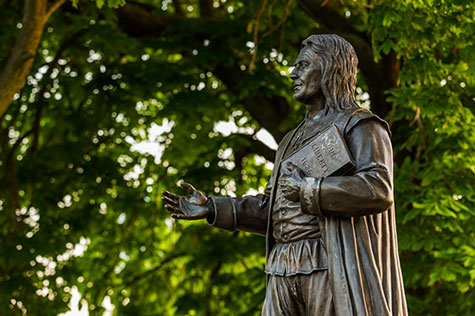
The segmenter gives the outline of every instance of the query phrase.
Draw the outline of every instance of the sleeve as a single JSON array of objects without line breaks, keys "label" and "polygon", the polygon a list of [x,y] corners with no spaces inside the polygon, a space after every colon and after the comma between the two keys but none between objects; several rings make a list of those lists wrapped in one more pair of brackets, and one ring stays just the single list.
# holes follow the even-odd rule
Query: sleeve
[{"label": "sleeve", "polygon": [[208,201],[212,214],[206,219],[209,225],[229,231],[241,230],[261,235],[266,235],[268,217],[270,204],[270,194],[272,187],[271,180],[266,186],[265,193],[254,196],[247,196],[234,198],[229,196],[217,197],[209,197]]},{"label": "sleeve", "polygon": [[392,149],[388,130],[378,119],[366,119],[357,123],[347,134],[347,144],[355,162],[356,169],[351,176],[332,176],[320,179],[306,178],[306,182],[301,188],[300,192],[302,211],[308,214],[346,216],[357,216],[373,214],[383,212],[390,208],[393,202],[392,175]]}]

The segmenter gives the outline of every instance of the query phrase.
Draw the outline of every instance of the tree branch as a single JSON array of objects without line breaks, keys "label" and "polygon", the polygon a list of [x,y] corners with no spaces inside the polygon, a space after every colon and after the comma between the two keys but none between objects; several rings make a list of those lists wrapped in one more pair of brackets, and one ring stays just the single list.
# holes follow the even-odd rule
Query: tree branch
[{"label": "tree branch", "polygon": [[0,116],[1,118],[11,103],[14,95],[23,85],[27,76],[31,69],[34,57],[41,37],[45,22],[46,0],[25,0],[24,13],[22,21],[22,26],[17,39],[3,71],[0,77]]},{"label": "tree branch", "polygon": [[177,258],[187,255],[186,253],[177,253],[173,255],[171,255],[163,260],[156,266],[136,276],[130,280],[124,283],[123,285],[127,287],[137,282],[151,274],[153,274],[157,271],[163,268],[164,265],[168,263]]},{"label": "tree branch", "polygon": [[258,33],[260,18],[264,11],[267,4],[267,0],[263,0],[263,1],[257,12],[254,24],[253,40],[254,42],[254,49],[251,61],[249,65],[249,71],[252,75],[257,54],[259,42]]},{"label": "tree branch", "polygon": [[48,12],[46,9],[46,0],[25,0],[24,11],[22,22],[22,28],[19,33],[18,37],[2,72],[0,75],[0,119],[12,102],[14,96],[21,88],[24,84],[25,80],[31,69],[36,51],[39,44],[46,21],[49,17],[65,0],[59,0],[49,8]]},{"label": "tree branch", "polygon": [[286,7],[285,7],[283,16],[281,20],[275,25],[271,25],[268,31],[267,31],[261,36],[261,40],[274,32],[285,23],[288,17],[289,11],[290,6],[292,2],[292,0],[288,0]]},{"label": "tree branch", "polygon": [[262,156],[271,162],[274,162],[275,158],[275,154],[276,152],[257,139],[253,138],[253,136],[244,134],[232,134],[232,135],[228,137],[235,137],[239,138],[244,139],[249,143],[249,145],[245,147],[245,152],[240,153],[244,156],[245,156],[252,153]]},{"label": "tree branch", "polygon": [[340,32],[353,34],[359,37],[369,44],[371,43],[370,38],[366,34],[355,29],[348,19],[344,17],[334,5],[334,4],[327,1],[315,0],[297,0],[299,7],[303,9],[306,13],[316,21],[322,23],[334,33]]},{"label": "tree branch", "polygon": [[[44,94],[48,86],[47,84],[44,84],[38,94],[37,107],[37,111],[34,123],[32,128],[23,134],[13,145],[11,149],[13,155],[19,146],[21,145],[22,141],[33,133],[36,133],[31,147],[33,152],[37,151],[39,134],[41,114],[42,114],[42,102],[44,99]],[[43,77],[47,78],[51,75],[52,71],[60,58],[63,52],[79,38],[91,28],[87,27],[75,33],[70,37],[61,45],[56,54],[54,58],[51,62],[47,64],[48,68],[46,72]]]},{"label": "tree branch", "polygon": [[45,20],[48,20],[51,15],[63,4],[64,4],[66,0],[57,0],[48,10],[46,13],[45,18]]},{"label": "tree branch", "polygon": [[[244,97],[240,100],[251,116],[263,127],[270,132],[278,143],[281,140],[285,133],[279,129],[280,125],[290,112],[290,106],[285,98],[278,95],[274,95],[269,97],[264,97],[265,93],[262,92],[266,87],[262,87],[256,91],[255,95],[249,95]],[[241,90],[240,86],[244,76],[243,72],[239,70],[238,65],[225,65],[219,64],[211,71],[235,94],[240,96]]]},{"label": "tree branch", "polygon": [[[182,16],[153,13],[145,10],[138,5],[128,4],[118,10],[119,22],[124,31],[131,36],[141,38],[158,37],[170,27],[177,23],[190,20]],[[262,91],[258,91],[255,95],[243,97],[240,101],[251,115],[260,125],[268,130],[273,135],[277,142],[281,140],[284,134],[279,128],[281,123],[290,111],[290,107],[286,99],[280,96],[264,97]],[[208,69],[216,76],[228,87],[230,91],[238,96],[241,94],[241,86],[245,73],[240,70],[239,63],[235,62],[231,64],[218,64],[212,69]],[[211,34],[201,34],[209,38]]]},{"label": "tree branch", "polygon": [[199,0],[199,4],[200,12],[201,17],[206,18],[212,17],[214,14],[213,4],[212,1],[208,0]]},{"label": "tree branch", "polygon": [[179,0],[173,0],[173,4],[175,11],[176,14],[180,15],[184,15],[184,13],[181,5],[181,1]]},{"label": "tree branch", "polygon": [[173,15],[167,14],[157,14],[144,9],[140,6],[132,3],[128,3],[117,10],[120,27],[128,34],[133,37],[158,37],[169,27],[177,23],[185,21],[187,18],[177,12]]}]

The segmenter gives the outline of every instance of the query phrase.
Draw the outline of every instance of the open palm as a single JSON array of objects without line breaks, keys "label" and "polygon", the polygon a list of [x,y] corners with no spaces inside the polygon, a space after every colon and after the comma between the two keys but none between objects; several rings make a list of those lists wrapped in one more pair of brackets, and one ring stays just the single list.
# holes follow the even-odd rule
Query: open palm
[{"label": "open palm", "polygon": [[162,191],[162,200],[165,204],[165,208],[170,211],[172,217],[178,219],[196,220],[206,218],[210,213],[207,203],[208,199],[203,193],[196,189],[190,184],[180,180],[179,186],[186,190],[189,194],[188,196],[180,196],[174,193],[167,191]]}]

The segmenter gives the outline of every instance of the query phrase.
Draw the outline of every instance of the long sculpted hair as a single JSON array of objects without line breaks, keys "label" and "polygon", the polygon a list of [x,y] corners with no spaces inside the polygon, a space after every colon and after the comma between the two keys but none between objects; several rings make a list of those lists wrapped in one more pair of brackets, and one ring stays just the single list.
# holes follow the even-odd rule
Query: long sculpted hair
[{"label": "long sculpted hair", "polygon": [[332,112],[337,109],[341,111],[347,109],[359,107],[354,98],[357,76],[357,72],[358,58],[352,45],[342,37],[332,34],[324,34],[320,35],[311,35],[301,43],[303,48],[309,45],[316,56],[317,62],[319,62],[322,70],[321,89],[326,101],[325,110]]}]

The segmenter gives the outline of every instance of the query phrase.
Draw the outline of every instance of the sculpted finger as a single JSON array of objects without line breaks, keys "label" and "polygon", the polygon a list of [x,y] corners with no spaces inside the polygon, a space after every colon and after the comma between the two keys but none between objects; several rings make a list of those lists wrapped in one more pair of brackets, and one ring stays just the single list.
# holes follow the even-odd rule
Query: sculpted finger
[{"label": "sculpted finger", "polygon": [[175,214],[183,214],[183,211],[182,211],[178,208],[168,204],[166,204],[165,207],[168,211],[172,213],[172,215]]},{"label": "sculpted finger", "polygon": [[292,176],[297,179],[303,178],[302,177],[301,170],[298,168],[294,168],[292,172]]},{"label": "sculpted finger", "polygon": [[290,190],[286,190],[282,192],[283,196],[286,197],[290,196],[294,194],[294,191],[293,191],[289,189]]},{"label": "sculpted finger", "polygon": [[281,185],[282,189],[285,189],[286,187],[291,185],[291,181],[287,179],[281,179],[280,183],[280,187]]},{"label": "sculpted finger", "polygon": [[181,197],[176,194],[172,192],[166,191],[162,191],[162,195],[170,198],[178,200]]},{"label": "sculpted finger", "polygon": [[200,205],[205,205],[208,199],[201,191],[195,190],[192,195],[191,194],[193,203]]},{"label": "sculpted finger", "polygon": [[285,168],[288,174],[292,174],[295,169],[298,169],[298,167],[293,163],[289,161],[285,164]]},{"label": "sculpted finger", "polygon": [[287,167],[290,169],[297,169],[295,168],[299,169],[298,168],[293,162],[289,161],[288,163],[287,161]]},{"label": "sculpted finger", "polygon": [[296,169],[300,178],[304,178],[306,176],[304,171],[300,167],[296,167]]},{"label": "sculpted finger", "polygon": [[286,181],[291,178],[291,174],[283,173],[280,179],[279,183],[282,183]]},{"label": "sculpted finger", "polygon": [[291,191],[288,189],[283,189],[282,192],[283,196],[288,196],[286,195],[290,194]]},{"label": "sculpted finger", "polygon": [[191,219],[188,215],[176,213],[174,213],[170,215],[172,216],[170,217],[177,219]]},{"label": "sculpted finger", "polygon": [[179,206],[178,201],[174,199],[172,199],[166,196],[162,196],[162,201],[167,204],[177,207]]},{"label": "sculpted finger", "polygon": [[298,166],[291,162],[287,162],[285,167],[287,171],[287,175],[295,178],[299,178],[303,176],[303,174],[302,170]]},{"label": "sculpted finger", "polygon": [[187,183],[182,180],[180,180],[178,184],[189,193],[192,194],[197,190],[195,189],[192,184]]}]

